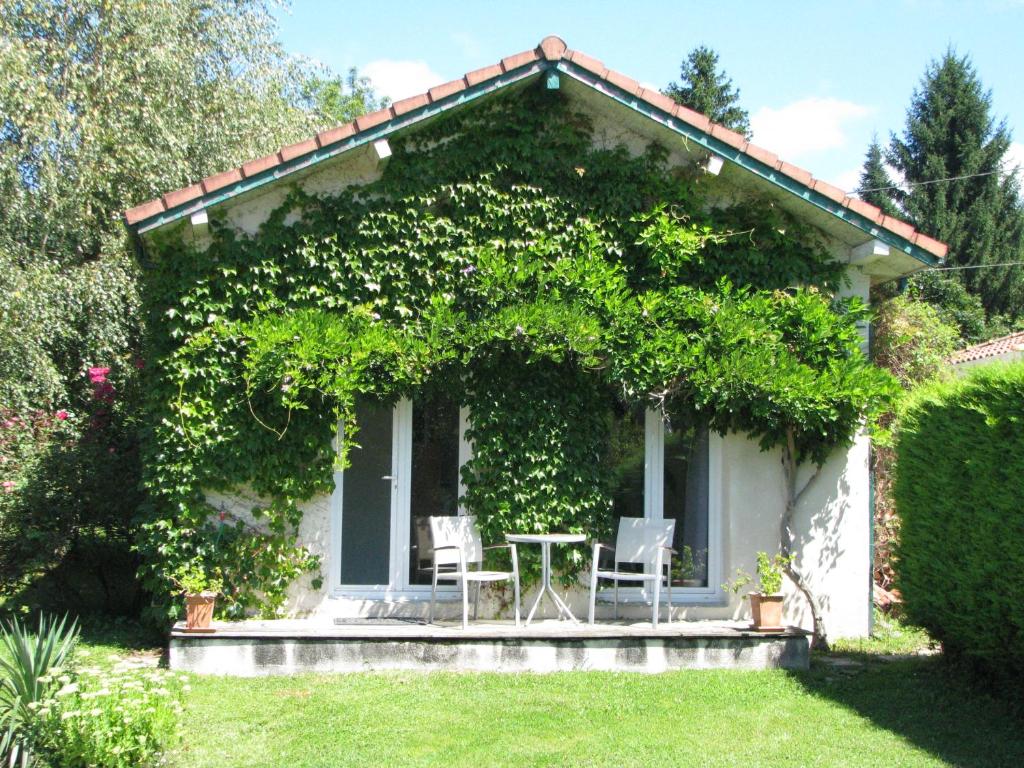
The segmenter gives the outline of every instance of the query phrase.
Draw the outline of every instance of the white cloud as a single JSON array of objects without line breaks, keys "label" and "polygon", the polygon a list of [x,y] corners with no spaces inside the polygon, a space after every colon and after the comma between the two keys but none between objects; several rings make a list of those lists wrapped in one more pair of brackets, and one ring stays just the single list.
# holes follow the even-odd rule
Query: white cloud
[{"label": "white cloud", "polygon": [[831,98],[809,97],[778,108],[764,107],[753,113],[750,121],[754,142],[777,154],[785,160],[795,161],[821,151],[845,147],[848,142],[846,127],[848,123],[864,118],[873,111],[870,107],[852,102]]},{"label": "white cloud", "polygon": [[395,101],[424,92],[430,88],[446,81],[444,77],[434,72],[426,62],[421,60],[401,60],[381,59],[370,62],[360,69],[360,74],[369,78],[378,94],[386,96]]},{"label": "white cloud", "polygon": [[1012,142],[1009,147],[1004,160],[1004,165],[1008,173],[1015,167],[1019,168],[1019,176],[1024,178],[1024,143],[1018,142]]},{"label": "white cloud", "polygon": [[832,184],[849,193],[856,189],[860,182],[860,177],[862,172],[862,168],[854,168],[842,172],[827,180]]}]

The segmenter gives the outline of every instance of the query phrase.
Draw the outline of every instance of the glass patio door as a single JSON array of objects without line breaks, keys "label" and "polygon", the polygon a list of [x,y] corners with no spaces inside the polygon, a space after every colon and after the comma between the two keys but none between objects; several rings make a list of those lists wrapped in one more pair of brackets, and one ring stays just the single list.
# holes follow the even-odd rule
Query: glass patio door
[{"label": "glass patio door", "polygon": [[349,464],[341,477],[342,507],[340,538],[340,583],[344,585],[375,586],[387,585],[391,582],[390,561],[393,507],[396,488],[395,459],[395,409],[360,397],[355,403],[355,415],[358,428],[355,444],[348,451]]},{"label": "glass patio door", "polygon": [[429,590],[431,561],[428,516],[458,514],[462,488],[459,470],[470,454],[465,438],[466,410],[443,396],[416,398],[415,402],[403,398],[394,406],[383,406],[365,398],[356,401],[355,414],[359,430],[349,454],[349,466],[335,477],[334,518],[336,527],[336,546],[340,563],[337,583],[341,592],[391,594]]}]

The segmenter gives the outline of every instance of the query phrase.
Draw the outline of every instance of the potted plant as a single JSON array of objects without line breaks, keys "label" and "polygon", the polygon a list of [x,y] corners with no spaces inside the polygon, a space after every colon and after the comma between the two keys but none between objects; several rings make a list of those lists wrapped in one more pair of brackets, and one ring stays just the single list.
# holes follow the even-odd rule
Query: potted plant
[{"label": "potted plant", "polygon": [[[756,631],[779,631],[783,630],[782,619],[784,597],[781,591],[784,571],[794,559],[792,555],[784,556],[780,553],[771,558],[766,552],[760,551],[757,555],[757,572],[758,590],[749,594],[753,621],[752,628]],[[737,569],[737,575],[733,582],[724,586],[737,593],[754,579],[745,570]]]},{"label": "potted plant", "polygon": [[219,569],[209,574],[199,563],[191,562],[180,567],[172,577],[175,584],[185,596],[186,608],[186,632],[212,632],[211,623],[216,597],[223,590],[223,582]]}]

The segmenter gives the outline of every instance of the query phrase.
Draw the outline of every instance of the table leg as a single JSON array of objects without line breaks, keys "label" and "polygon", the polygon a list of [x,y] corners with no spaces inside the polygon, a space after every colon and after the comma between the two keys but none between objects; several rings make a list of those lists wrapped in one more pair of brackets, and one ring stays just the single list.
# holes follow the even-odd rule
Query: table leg
[{"label": "table leg", "polygon": [[547,583],[547,544],[541,543],[542,563],[542,584],[535,601],[529,612],[526,621],[526,625],[529,626],[537,609],[542,601],[544,596]]},{"label": "table leg", "polygon": [[551,583],[550,560],[550,542],[541,542],[542,566],[542,583],[537,597],[526,619],[526,625],[529,625],[545,594],[549,594],[559,613],[559,619],[566,618],[578,624],[579,622],[568,607],[554,589]]}]

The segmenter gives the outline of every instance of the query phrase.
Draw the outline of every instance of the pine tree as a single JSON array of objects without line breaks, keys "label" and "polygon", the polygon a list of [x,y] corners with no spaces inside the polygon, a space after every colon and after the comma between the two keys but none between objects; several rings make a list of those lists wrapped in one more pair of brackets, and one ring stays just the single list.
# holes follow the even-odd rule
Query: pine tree
[{"label": "pine tree", "polygon": [[948,276],[960,280],[970,292],[980,297],[988,315],[1007,314],[1014,318],[1024,314],[1024,270],[1020,266],[980,268],[976,267],[1019,261],[1024,257],[1024,214],[1016,172],[1006,173],[1005,156],[1012,140],[1004,120],[997,123],[991,115],[991,92],[985,91],[969,58],[949,50],[939,61],[931,63],[913,96],[902,138],[893,135],[887,157],[891,165],[903,175],[911,190],[896,195],[906,216],[921,230],[949,244],[948,265],[975,268],[949,271]]},{"label": "pine tree", "polygon": [[680,83],[670,83],[662,92],[678,103],[704,114],[713,121],[749,137],[750,130],[748,112],[738,106],[740,92],[732,86],[732,81],[723,70],[718,69],[719,55],[706,46],[697,46],[680,65]]},{"label": "pine tree", "polygon": [[899,213],[894,200],[894,185],[885,167],[882,149],[875,136],[867,151],[857,191],[858,196],[863,200],[880,208],[886,215],[898,217]]}]

